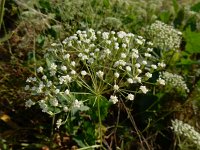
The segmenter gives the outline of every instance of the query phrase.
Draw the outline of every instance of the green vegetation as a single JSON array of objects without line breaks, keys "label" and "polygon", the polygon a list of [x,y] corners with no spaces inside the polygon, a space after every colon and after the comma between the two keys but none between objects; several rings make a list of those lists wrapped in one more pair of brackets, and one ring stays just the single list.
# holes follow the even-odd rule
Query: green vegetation
[{"label": "green vegetation", "polygon": [[136,0],[13,0],[2,1],[0,3],[0,129],[0,149],[5,150],[30,149],[72,149],[83,150],[106,149],[110,150],[155,149],[200,149],[200,128],[199,123],[200,97],[199,93],[200,89],[200,43],[200,2],[193,0],[189,1],[177,0],[148,0],[144,1]]}]

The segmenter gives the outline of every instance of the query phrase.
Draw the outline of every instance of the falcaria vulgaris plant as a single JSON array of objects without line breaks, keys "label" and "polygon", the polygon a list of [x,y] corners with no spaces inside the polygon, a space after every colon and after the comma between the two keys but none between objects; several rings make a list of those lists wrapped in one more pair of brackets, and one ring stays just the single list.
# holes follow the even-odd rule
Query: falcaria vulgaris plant
[{"label": "falcaria vulgaris plant", "polygon": [[153,45],[150,41],[146,41],[142,36],[138,36],[131,33],[126,33],[122,31],[118,32],[113,31],[109,32],[94,31],[93,29],[89,29],[86,31],[82,31],[78,30],[75,34],[65,39],[61,42],[53,43],[51,45],[45,52],[43,61],[43,65],[39,66],[36,71],[36,75],[30,77],[26,80],[27,84],[25,90],[29,91],[33,97],[37,96],[41,99],[34,101],[30,99],[26,101],[26,107],[30,107],[35,104],[38,103],[42,111],[52,116],[56,116],[56,125],[58,129],[61,125],[66,125],[70,117],[89,111],[97,114],[98,122],[98,133],[96,133],[96,143],[94,144],[102,143],[102,138],[104,133],[102,129],[102,122],[105,117],[102,117],[102,107],[106,106],[115,105],[121,102],[125,103],[129,101],[134,102],[134,99],[137,98],[137,94],[146,94],[152,91],[155,86],[162,86],[166,84],[164,78],[157,77],[152,84],[150,81],[154,72],[160,72],[166,66],[162,59],[157,57],[152,49]]}]

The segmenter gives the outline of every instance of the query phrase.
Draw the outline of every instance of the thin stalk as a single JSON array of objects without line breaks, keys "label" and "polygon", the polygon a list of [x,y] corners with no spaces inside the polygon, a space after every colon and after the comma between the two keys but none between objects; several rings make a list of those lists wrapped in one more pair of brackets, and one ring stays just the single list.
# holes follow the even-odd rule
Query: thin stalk
[{"label": "thin stalk", "polygon": [[102,128],[101,130],[102,125],[101,118],[100,106],[99,102],[100,104],[99,100],[100,102],[100,98],[98,96],[97,99],[98,107],[98,111],[99,125],[99,130],[100,140],[100,144],[102,148]]},{"label": "thin stalk", "polygon": [[0,29],[1,31],[1,26],[3,19],[4,14],[4,10],[5,0],[1,0],[0,7]]},{"label": "thin stalk", "polygon": [[33,46],[33,55],[34,67],[34,71],[35,77],[37,75],[37,71],[35,70],[37,70],[36,65],[36,50],[35,52],[36,48],[35,37],[34,35]]},{"label": "thin stalk", "polygon": [[53,115],[52,120],[51,135],[52,136],[53,136],[54,128],[55,119],[55,115]]},{"label": "thin stalk", "polygon": [[[9,41],[10,40],[6,40],[6,41],[8,45],[9,53],[13,56],[11,45]],[[2,22],[3,28],[5,35],[7,35],[7,31],[5,26],[4,21]]]}]

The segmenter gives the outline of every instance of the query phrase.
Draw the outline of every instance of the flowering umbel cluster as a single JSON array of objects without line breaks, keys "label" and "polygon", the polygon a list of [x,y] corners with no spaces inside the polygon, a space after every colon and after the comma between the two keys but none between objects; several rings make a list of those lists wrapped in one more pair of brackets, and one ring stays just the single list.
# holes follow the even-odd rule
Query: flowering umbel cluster
[{"label": "flowering umbel cluster", "polygon": [[[94,31],[92,28],[86,31],[82,31],[78,30],[75,34],[65,39],[59,43],[53,43],[50,48],[48,48],[44,56],[45,64],[37,68],[37,75],[33,77],[29,77],[26,82],[27,82],[25,89],[31,92],[33,96],[38,95],[42,98],[37,102],[43,111],[52,114],[63,112],[76,109],[79,110],[88,110],[87,103],[90,99],[84,99],[79,95],[91,95],[95,97],[104,96],[108,100],[114,104],[120,100],[128,100],[133,101],[137,93],[141,93],[146,94],[149,90],[150,92],[152,84],[148,84],[148,80],[152,77],[153,72],[165,67],[164,61],[160,61],[152,54],[152,43],[146,41],[143,37],[135,35],[131,33],[126,33],[122,31],[118,32],[113,31],[109,32]],[[28,100],[25,105],[28,107],[35,104],[32,100]]]},{"label": "flowering umbel cluster", "polygon": [[170,73],[170,72],[165,71],[161,73],[160,74],[159,79],[157,81],[161,84],[166,85],[166,88],[173,89],[177,90],[176,91],[176,92],[180,92],[180,93],[184,94],[189,92],[189,90],[185,82],[183,77],[179,75]]},{"label": "flowering umbel cluster", "polygon": [[192,128],[192,126],[188,124],[183,122],[183,121],[176,119],[174,120],[172,120],[172,127],[171,127],[173,131],[174,131],[176,135],[181,136],[182,136],[195,144],[196,144],[196,146],[200,148],[200,133],[196,131],[195,130],[193,126]]},{"label": "flowering umbel cluster", "polygon": [[147,29],[146,30],[154,44],[156,46],[162,49],[167,50],[175,50],[179,49],[181,43],[182,33],[179,31],[173,28],[173,26],[168,25],[160,21],[156,21],[156,22],[147,27]]}]

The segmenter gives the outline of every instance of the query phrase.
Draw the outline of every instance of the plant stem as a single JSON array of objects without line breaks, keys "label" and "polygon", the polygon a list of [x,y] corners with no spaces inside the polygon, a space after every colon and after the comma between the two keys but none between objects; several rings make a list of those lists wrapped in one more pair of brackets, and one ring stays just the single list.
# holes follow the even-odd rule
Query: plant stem
[{"label": "plant stem", "polygon": [[100,99],[98,96],[97,100],[98,106],[98,111],[99,125],[99,129],[100,143],[101,147],[102,145],[102,128],[101,130],[102,124],[101,120],[101,116],[100,112],[101,114],[100,109],[100,104],[99,103]]},{"label": "plant stem", "polygon": [[5,0],[1,0],[0,7],[0,29],[1,31],[1,26],[3,19],[4,14],[4,10]]}]

